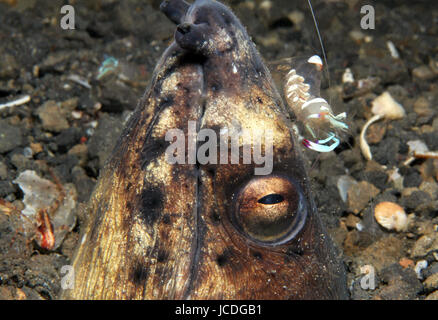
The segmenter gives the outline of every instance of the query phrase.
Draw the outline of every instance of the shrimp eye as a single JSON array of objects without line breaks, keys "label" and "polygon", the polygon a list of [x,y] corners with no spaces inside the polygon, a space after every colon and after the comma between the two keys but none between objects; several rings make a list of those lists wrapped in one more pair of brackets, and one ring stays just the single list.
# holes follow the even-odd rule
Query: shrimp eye
[{"label": "shrimp eye", "polygon": [[301,188],[289,178],[277,176],[255,178],[248,182],[239,193],[236,199],[233,218],[234,223],[243,234],[252,240],[258,243],[268,245],[275,245],[284,243],[294,238],[303,227],[307,214],[305,200]]}]

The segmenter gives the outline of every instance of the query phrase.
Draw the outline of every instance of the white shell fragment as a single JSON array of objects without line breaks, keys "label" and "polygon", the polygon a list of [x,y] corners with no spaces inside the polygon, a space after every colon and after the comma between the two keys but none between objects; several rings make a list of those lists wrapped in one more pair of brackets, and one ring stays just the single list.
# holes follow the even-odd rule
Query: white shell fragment
[{"label": "white shell fragment", "polygon": [[404,177],[400,174],[399,169],[400,168],[393,168],[389,170],[388,171],[388,182],[392,182],[393,185],[395,189],[399,190],[403,190],[404,189],[403,185]]},{"label": "white shell fragment", "polygon": [[259,6],[260,9],[268,11],[271,10],[272,6],[272,2],[268,0],[266,0],[262,2]]},{"label": "white shell fragment", "polygon": [[408,141],[407,144],[409,147],[409,152],[410,154],[419,153],[425,153],[429,151],[429,150],[427,146],[423,141],[419,140],[410,140],[412,141]]},{"label": "white shell fragment", "polygon": [[[73,184],[67,184],[63,186],[65,195],[64,199],[60,199],[60,204],[54,212],[49,212],[54,203],[61,195],[60,191],[54,183],[46,179],[40,178],[35,171],[27,170],[19,175],[13,182],[19,185],[24,194],[23,202],[25,206],[21,213],[36,222],[37,214],[40,210],[46,209],[51,221],[53,228],[55,240],[55,244],[53,250],[59,247],[63,240],[66,234],[74,228],[76,221],[76,215],[75,210],[77,197],[77,193]],[[26,226],[28,234],[32,232],[31,228],[35,228],[35,226]]]},{"label": "white shell fragment", "polygon": [[396,48],[393,42],[391,41],[387,41],[386,43],[391,56],[396,59],[399,59],[400,57],[400,56],[397,49]]},{"label": "white shell fragment", "polygon": [[343,74],[342,78],[342,82],[345,83],[353,83],[355,81],[354,78],[353,74],[350,68],[346,68]]},{"label": "white shell fragment", "polygon": [[314,64],[318,66],[321,71],[323,67],[323,63],[321,59],[318,55],[314,55],[310,57],[307,62],[311,64]]},{"label": "white shell fragment", "polygon": [[305,17],[303,13],[303,12],[295,10],[291,12],[287,15],[288,18],[294,25],[299,26],[300,26],[303,21],[304,21]]},{"label": "white shell fragment", "polygon": [[416,158],[418,154],[420,158],[425,154],[426,156],[429,151],[427,145],[423,142],[419,140],[412,140],[407,142],[407,144],[409,147],[409,152],[410,156],[403,164],[406,166],[410,165]]},{"label": "white shell fragment", "polygon": [[400,104],[394,100],[390,93],[386,91],[376,98],[374,100],[372,103],[372,108],[371,110],[373,114],[383,116],[387,119],[394,120],[403,118],[405,115],[405,111],[401,104]]},{"label": "white shell fragment", "polygon": [[31,100],[31,97],[28,95],[26,95],[6,103],[0,104],[0,110],[4,109],[5,108],[9,108],[25,104]]},{"label": "white shell fragment", "polygon": [[25,195],[23,201],[25,207],[22,211],[23,214],[29,217],[33,216],[41,209],[49,207],[53,202],[59,194],[55,184],[48,180],[40,178],[35,171],[27,170],[19,174],[17,179],[12,182],[17,183]]},{"label": "white shell fragment", "polygon": [[381,115],[376,115],[372,117],[372,118],[368,120],[362,129],[360,136],[360,148],[362,153],[367,160],[372,160],[372,154],[369,146],[367,142],[365,137],[366,135],[366,131],[371,124],[383,118],[383,116]]},{"label": "white shell fragment", "polygon": [[365,138],[365,134],[368,127],[373,123],[383,118],[391,120],[400,119],[404,117],[406,113],[403,107],[399,103],[394,100],[390,94],[386,91],[379,96],[373,100],[371,112],[375,115],[370,119],[368,120],[362,129],[360,136],[360,148],[364,156],[367,160],[371,160],[372,156],[371,151],[367,142]]},{"label": "white shell fragment", "polygon": [[382,226],[388,230],[394,230],[398,232],[405,231],[408,225],[408,217],[405,212],[403,208],[397,204],[392,202],[382,202],[377,204],[374,210],[374,215],[377,222]]},{"label": "white shell fragment", "polygon": [[425,260],[419,260],[416,264],[414,269],[417,275],[417,278],[421,280],[422,278],[423,280],[422,270],[426,269],[428,266],[428,262]]}]

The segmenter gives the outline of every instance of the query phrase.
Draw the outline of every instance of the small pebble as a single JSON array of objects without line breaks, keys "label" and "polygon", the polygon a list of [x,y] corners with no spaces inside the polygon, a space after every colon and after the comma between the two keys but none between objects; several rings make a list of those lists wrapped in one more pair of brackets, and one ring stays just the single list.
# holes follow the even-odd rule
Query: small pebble
[{"label": "small pebble", "polygon": [[69,128],[69,124],[66,118],[65,110],[62,110],[61,108],[55,101],[49,100],[37,109],[37,113],[42,122],[42,125],[45,130],[56,132],[61,132],[61,131]]},{"label": "small pebble", "polygon": [[432,233],[421,236],[415,243],[412,249],[411,254],[412,258],[416,258],[425,257],[429,252],[438,250],[438,233],[434,232],[436,233]]},{"label": "small pebble", "polygon": [[71,114],[73,119],[77,119],[75,120],[81,119],[82,115],[82,112],[80,111],[72,111]]},{"label": "small pebble", "polygon": [[349,37],[354,41],[358,43],[359,43],[364,40],[365,36],[365,34],[359,30],[353,30],[349,32]]},{"label": "small pebble", "polygon": [[61,104],[61,109],[68,109],[72,111],[77,108],[79,101],[80,100],[76,97],[65,100]]},{"label": "small pebble", "polygon": [[272,6],[272,2],[268,0],[266,0],[262,2],[259,6],[260,9],[268,11],[271,10]]},{"label": "small pebble", "polygon": [[432,199],[438,199],[438,183],[437,183],[431,179],[432,180],[424,181],[422,182],[419,187],[420,191],[422,191],[427,193],[430,195]]},{"label": "small pebble", "polygon": [[420,80],[428,80],[432,79],[435,75],[433,71],[427,66],[426,65],[422,65],[422,66],[417,67],[412,70],[412,74],[414,78],[416,78]]},{"label": "small pebble", "polygon": [[380,274],[383,282],[388,284],[382,287],[382,290],[378,294],[377,299],[392,300],[400,300],[415,299],[418,293],[422,291],[423,287],[417,276],[414,271],[410,268],[404,268],[397,263],[394,263],[382,270]]},{"label": "small pebble", "polygon": [[86,164],[88,149],[86,144],[78,144],[74,146],[68,151],[69,156],[70,155],[74,155],[77,156],[80,161],[80,165],[82,165]]},{"label": "small pebble", "polygon": [[435,291],[427,296],[425,299],[426,300],[438,300],[438,290]]},{"label": "small pebble", "polygon": [[[412,211],[418,214],[418,215],[427,216],[432,213],[434,213],[429,211],[433,209],[435,200],[434,202],[428,193],[419,190],[413,192],[408,196],[403,196],[400,200],[400,204],[408,211]],[[408,188],[411,189],[413,188]]]},{"label": "small pebble", "polygon": [[350,228],[356,228],[357,224],[360,223],[361,219],[354,215],[353,214],[349,214],[346,219],[345,222],[346,226]]},{"label": "small pebble", "polygon": [[426,289],[429,290],[434,290],[438,289],[438,273],[436,273],[426,278],[426,279],[423,283]]},{"label": "small pebble", "polygon": [[342,175],[344,176],[340,176],[337,183],[337,187],[339,192],[339,194],[343,202],[346,202],[347,200],[347,193],[350,188],[358,182],[353,179],[353,178],[347,175]]},{"label": "small pebble", "polygon": [[431,106],[431,102],[430,104],[429,100],[424,97],[419,97],[414,103],[414,111],[417,115],[421,117],[425,117],[430,116],[433,112],[434,111],[430,108]]},{"label": "small pebble", "polygon": [[31,160],[30,160],[22,154],[20,153],[15,153],[11,158],[11,162],[15,168],[16,168],[20,171],[21,171],[29,167],[31,162]]},{"label": "small pebble", "polygon": [[8,173],[7,166],[4,162],[0,162],[0,180],[6,180],[8,176]]},{"label": "small pebble", "polygon": [[2,57],[0,60],[0,78],[15,78],[19,73],[19,65],[16,60],[14,56],[3,51],[2,52]]},{"label": "small pebble", "polygon": [[9,124],[7,120],[0,120],[0,154],[8,152],[14,149],[22,144],[22,134],[20,128]]},{"label": "small pebble", "polygon": [[399,262],[400,265],[404,268],[410,267],[414,267],[414,261],[408,258],[402,258]]},{"label": "small pebble", "polygon": [[299,26],[300,26],[302,22],[303,22],[305,17],[303,13],[303,12],[295,10],[293,11],[287,15],[288,18],[294,25]]},{"label": "small pebble", "polygon": [[429,263],[425,260],[421,260],[417,262],[414,269],[417,275],[418,280],[423,278],[422,274],[422,270],[426,268],[427,268],[428,264]]},{"label": "small pebble", "polygon": [[351,186],[348,192],[347,203],[350,211],[357,215],[360,212],[365,208],[369,201],[373,199],[378,193],[379,195],[380,190],[376,188],[373,184],[365,181],[360,182]]},{"label": "small pebble", "polygon": [[31,142],[30,147],[32,150],[33,154],[37,154],[42,152],[43,151],[43,147],[41,143],[32,143]]},{"label": "small pebble", "polygon": [[23,155],[27,158],[29,159],[33,157],[33,150],[29,147],[27,147],[23,149]]}]

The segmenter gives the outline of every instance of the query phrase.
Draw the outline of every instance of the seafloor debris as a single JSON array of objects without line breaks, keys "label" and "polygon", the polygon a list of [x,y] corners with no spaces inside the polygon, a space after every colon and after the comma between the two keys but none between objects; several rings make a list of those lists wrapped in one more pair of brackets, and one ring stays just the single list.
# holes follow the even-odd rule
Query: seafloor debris
[{"label": "seafloor debris", "polygon": [[351,177],[347,175],[343,175],[339,177],[337,184],[338,191],[341,198],[344,203],[347,202],[348,190],[353,186],[357,184],[357,181],[355,180]]},{"label": "seafloor debris", "polygon": [[369,202],[379,194],[380,190],[370,183],[366,181],[361,181],[356,184],[351,185],[347,192],[347,200],[348,210],[352,212],[357,215],[366,207]]},{"label": "seafloor debris", "polygon": [[369,146],[367,142],[365,137],[366,133],[366,131],[371,124],[383,118],[383,116],[381,115],[374,115],[373,117],[368,120],[364,126],[361,131],[360,138],[360,148],[362,152],[362,153],[367,160],[372,160],[372,154]]},{"label": "seafloor debris", "polygon": [[355,81],[351,73],[351,77],[350,79],[347,70],[349,70],[348,67],[343,75],[343,88],[342,95],[343,99],[349,99],[362,96],[370,92],[380,84],[381,79],[377,77],[369,77],[362,79],[356,80]]},{"label": "seafloor debris", "polygon": [[436,151],[430,151],[426,152],[414,152],[414,157],[417,158],[430,159],[430,158],[434,159],[438,159],[438,152]]},{"label": "seafloor debris", "polygon": [[429,151],[428,147],[427,146],[423,141],[419,140],[413,140],[406,142],[409,147],[409,152],[410,156],[404,163],[404,165],[408,165],[414,161],[416,157],[417,156],[414,155],[419,154],[423,155],[428,153]]},{"label": "seafloor debris", "polygon": [[25,95],[20,97],[15,100],[0,104],[0,110],[5,109],[3,108],[8,108],[21,105],[28,103],[31,99],[32,98],[28,95]]},{"label": "seafloor debris", "polygon": [[419,260],[416,264],[414,269],[416,273],[418,278],[421,279],[423,278],[422,271],[427,268],[428,264],[427,260]]},{"label": "seafloor debris", "polygon": [[389,92],[386,91],[376,98],[374,100],[372,103],[372,110],[371,108],[372,113],[377,115],[381,115],[385,117],[385,119],[394,120],[403,118],[405,115],[405,111],[402,105],[393,99]]},{"label": "seafloor debris", "polygon": [[400,58],[400,56],[397,49],[396,48],[393,42],[389,40],[389,41],[386,42],[388,49],[390,53],[393,58],[398,59]]},{"label": "seafloor debris", "polygon": [[75,74],[72,74],[68,76],[68,80],[69,80],[78,84],[88,89],[91,89],[91,85],[89,84],[88,80],[80,76]]},{"label": "seafloor debris", "polygon": [[353,83],[355,81],[354,78],[353,74],[350,68],[346,68],[343,74],[342,78],[342,82],[345,83]]},{"label": "seafloor debris", "polygon": [[392,202],[385,201],[380,203],[375,206],[374,213],[375,218],[378,223],[382,226],[388,230],[394,230],[398,232],[405,231],[408,225],[408,217],[405,212],[403,208],[397,204]]},{"label": "seafloor debris", "polygon": [[367,160],[371,160],[372,156],[371,151],[367,142],[365,138],[366,130],[371,124],[384,118],[386,119],[393,120],[400,119],[404,117],[406,113],[402,106],[392,98],[392,96],[388,92],[384,92],[379,96],[372,102],[372,113],[375,115],[367,121],[363,127],[361,131],[360,138],[360,148],[364,156]]},{"label": "seafloor debris", "polygon": [[105,59],[102,63],[99,68],[96,76],[96,80],[102,80],[105,78],[109,78],[112,76],[121,81],[135,87],[147,85],[145,81],[148,79],[148,73],[144,66],[140,65],[140,66],[116,58],[111,56],[105,56]]},{"label": "seafloor debris", "polygon": [[[25,207],[21,212],[23,222],[23,228],[26,235],[35,239],[39,246],[45,249],[53,250],[59,247],[67,233],[72,230],[76,222],[76,216],[75,211],[77,194],[73,184],[67,184],[63,186],[55,179],[55,183],[39,177],[35,171],[27,170],[20,174],[14,183],[18,184],[24,194],[23,202]],[[2,201],[2,211],[9,215],[16,211],[20,212],[10,204]]]}]

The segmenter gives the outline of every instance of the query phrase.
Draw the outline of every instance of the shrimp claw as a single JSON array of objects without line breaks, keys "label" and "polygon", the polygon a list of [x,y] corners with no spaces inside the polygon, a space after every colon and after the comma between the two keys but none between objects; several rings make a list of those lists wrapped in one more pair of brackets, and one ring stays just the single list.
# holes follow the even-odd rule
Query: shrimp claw
[{"label": "shrimp claw", "polygon": [[[319,152],[328,152],[332,151],[340,144],[340,140],[336,137],[334,133],[330,132],[328,137],[326,139],[322,140],[317,140],[313,142],[307,139],[303,139],[302,144],[306,147],[312,150]],[[334,142],[330,145],[325,145],[332,140]]]}]

